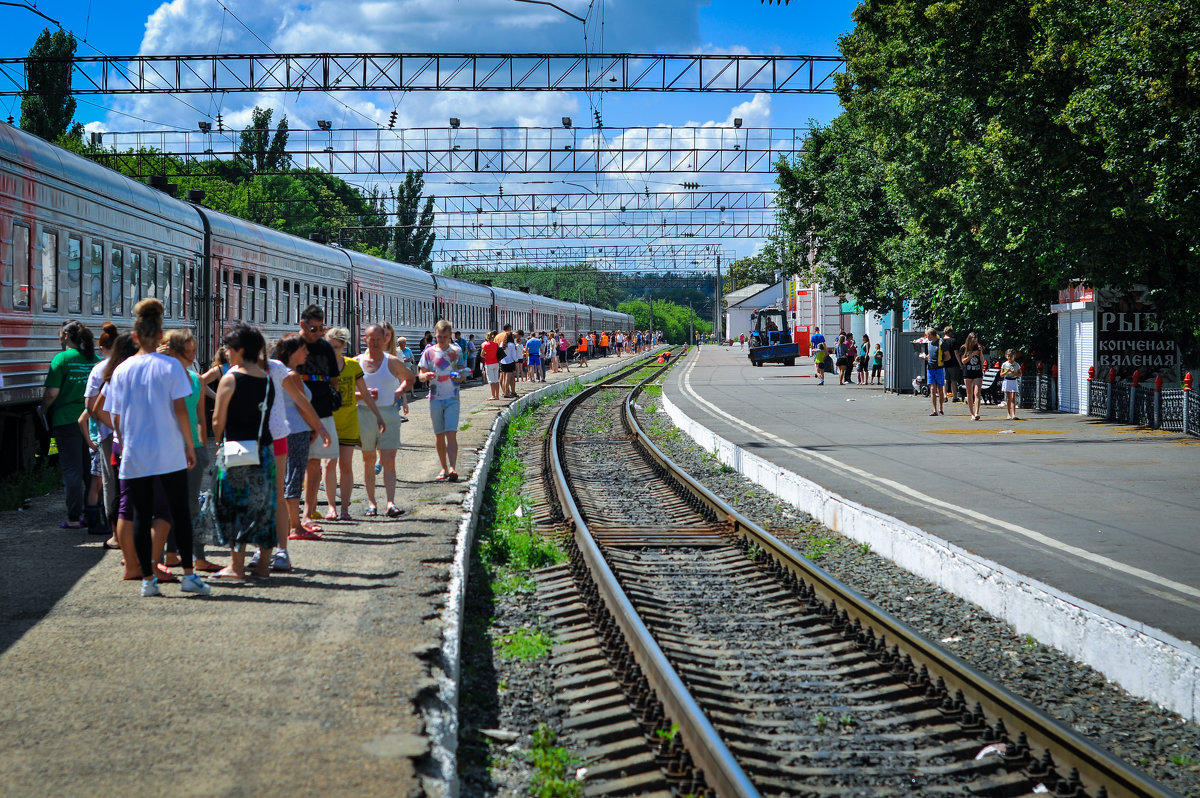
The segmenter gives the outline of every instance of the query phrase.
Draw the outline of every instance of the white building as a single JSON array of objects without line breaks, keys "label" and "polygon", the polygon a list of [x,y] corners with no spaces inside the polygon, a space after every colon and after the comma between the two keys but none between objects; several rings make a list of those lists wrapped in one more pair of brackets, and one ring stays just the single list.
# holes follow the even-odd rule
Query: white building
[{"label": "white building", "polygon": [[783,281],[771,286],[756,283],[725,295],[726,306],[725,319],[725,328],[727,339],[736,340],[740,334],[749,337],[751,329],[750,317],[753,312],[766,307],[780,308],[783,300]]}]

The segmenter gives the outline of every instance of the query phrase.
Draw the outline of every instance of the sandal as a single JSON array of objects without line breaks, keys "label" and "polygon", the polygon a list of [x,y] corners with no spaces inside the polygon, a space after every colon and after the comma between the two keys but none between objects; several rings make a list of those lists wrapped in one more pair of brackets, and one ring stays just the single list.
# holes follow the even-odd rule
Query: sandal
[{"label": "sandal", "polygon": [[378,517],[378,512],[377,507],[373,506],[368,506],[364,512],[364,517]]},{"label": "sandal", "polygon": [[208,582],[215,581],[227,584],[243,584],[245,580],[245,575],[239,575],[234,571],[227,568],[224,568],[219,571],[214,573],[207,577]]},{"label": "sandal", "polygon": [[176,577],[170,571],[160,564],[157,564],[155,569],[157,578],[160,583],[174,583],[180,580]]},{"label": "sandal", "polygon": [[338,520],[338,514],[336,510],[331,509],[326,512],[324,516],[324,520],[329,521],[334,521]]},{"label": "sandal", "polygon": [[446,481],[447,477],[446,472],[441,472],[434,477],[434,481]]},{"label": "sandal", "polygon": [[352,517],[348,511],[342,511],[339,516],[337,520],[344,521],[353,521]]},{"label": "sandal", "polygon": [[394,505],[390,505],[386,511],[386,516],[389,518],[396,518],[401,516],[404,511]]},{"label": "sandal", "polygon": [[199,560],[194,563],[194,570],[206,573],[212,573],[219,572],[223,566],[206,560]]},{"label": "sandal", "polygon": [[110,538],[110,539],[103,542],[103,548],[111,550],[121,550],[121,546]]},{"label": "sandal", "polygon": [[448,481],[455,482],[459,481],[459,474],[455,471],[451,471],[447,476]]},{"label": "sandal", "polygon": [[81,521],[75,521],[70,520],[59,523],[59,529],[81,530],[86,528],[86,525]]}]

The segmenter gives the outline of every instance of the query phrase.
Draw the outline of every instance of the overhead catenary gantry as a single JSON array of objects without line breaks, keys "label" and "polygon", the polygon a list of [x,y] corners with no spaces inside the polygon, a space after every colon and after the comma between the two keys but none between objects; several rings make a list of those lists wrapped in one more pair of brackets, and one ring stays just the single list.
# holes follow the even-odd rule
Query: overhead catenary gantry
[{"label": "overhead catenary gantry", "polygon": [[775,190],[725,190],[716,188],[674,191],[636,191],[516,193],[435,196],[435,207],[439,214],[460,214],[464,216],[486,214],[511,214],[571,212],[682,211],[774,210],[776,194]]},{"label": "overhead catenary gantry", "polygon": [[[417,170],[432,174],[657,173],[772,173],[779,158],[793,159],[800,154],[807,128],[748,128],[727,126],[598,128],[532,127],[289,130],[285,152],[292,168],[315,168],[332,174],[391,175]],[[243,159],[239,132],[134,131],[102,133],[87,155],[100,163],[122,167],[135,175],[222,174],[231,161]]]},{"label": "overhead catenary gantry", "polygon": [[[441,241],[508,241],[532,239],[577,239],[598,238],[614,240],[629,239],[637,240],[683,238],[712,239],[743,238],[765,238],[776,232],[778,223],[773,212],[753,211],[739,214],[730,214],[728,218],[712,218],[700,212],[664,212],[660,215],[638,212],[622,215],[618,218],[590,218],[591,213],[561,214],[563,218],[515,219],[510,217],[493,220],[465,220],[456,216],[436,215],[432,227]],[[344,242],[373,233],[376,237],[382,228],[349,225],[342,228]]]},{"label": "overhead catenary gantry", "polygon": [[[76,95],[106,95],[172,93],[346,91],[574,91],[745,92],[834,94],[834,76],[845,67],[841,56],[724,54],[564,54],[349,53],[269,54],[82,56],[71,58],[71,92]],[[0,96],[20,95],[27,90],[28,58],[0,58]],[[43,64],[66,59],[36,59]]]},{"label": "overhead catenary gantry", "polygon": [[716,244],[619,244],[603,246],[517,247],[453,249],[444,248],[434,252],[434,261],[443,268],[470,269],[476,271],[507,271],[521,266],[589,264],[599,270],[638,271],[652,272],[665,267],[682,271],[699,272],[719,269],[722,262],[728,262],[729,253]]}]

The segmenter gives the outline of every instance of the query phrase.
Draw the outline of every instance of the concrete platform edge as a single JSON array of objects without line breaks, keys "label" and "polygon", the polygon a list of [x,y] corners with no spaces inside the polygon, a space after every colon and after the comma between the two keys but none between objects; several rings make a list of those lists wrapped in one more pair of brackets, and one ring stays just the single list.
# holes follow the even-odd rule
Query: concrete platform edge
[{"label": "concrete platform edge", "polygon": [[[435,669],[439,687],[437,696],[419,706],[429,732],[432,760],[435,772],[428,775],[445,787],[442,795],[459,796],[457,771],[458,707],[461,646],[470,552],[478,526],[478,513],[481,507],[487,477],[499,442],[512,416],[533,405],[539,404],[567,390],[575,380],[585,383],[593,382],[633,363],[635,358],[624,360],[536,390],[517,399],[498,414],[479,453],[477,464],[468,481],[468,489],[462,504],[463,511],[456,536],[454,561],[451,566],[447,600],[442,617],[443,636],[440,663]],[[437,796],[438,792],[427,783],[426,794]]]},{"label": "concrete platform edge", "polygon": [[860,543],[868,543],[872,550],[911,572],[1009,622],[1020,634],[1027,634],[1092,667],[1130,693],[1164,707],[1193,722],[1200,720],[1197,691],[1200,674],[1200,648],[1157,629],[1110,611],[976,555],[898,519],[849,500],[732,443],[685,414],[664,392],[662,406],[676,426],[707,451],[715,453],[720,461],[840,533]]}]

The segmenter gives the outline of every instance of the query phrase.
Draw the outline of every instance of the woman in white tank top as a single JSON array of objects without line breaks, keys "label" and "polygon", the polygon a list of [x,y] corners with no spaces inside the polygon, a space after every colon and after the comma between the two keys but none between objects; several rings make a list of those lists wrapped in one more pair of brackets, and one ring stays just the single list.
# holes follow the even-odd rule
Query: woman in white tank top
[{"label": "woman in white tank top", "polygon": [[[393,519],[403,513],[395,504],[395,466],[396,452],[401,446],[400,436],[401,416],[396,404],[403,400],[402,385],[405,389],[412,384],[413,374],[401,359],[386,352],[383,347],[384,331],[379,325],[370,325],[364,333],[367,350],[356,358],[364,373],[362,379],[376,401],[376,406],[386,426],[385,432],[377,434],[377,427],[370,423],[360,423],[361,448],[364,466],[364,485],[367,496],[366,516],[378,516],[375,489],[375,463],[378,450],[387,502],[386,515]],[[371,411],[360,398],[358,409],[360,420]],[[406,404],[403,412],[409,412]]]}]

